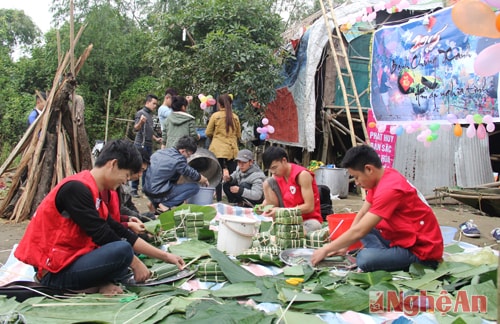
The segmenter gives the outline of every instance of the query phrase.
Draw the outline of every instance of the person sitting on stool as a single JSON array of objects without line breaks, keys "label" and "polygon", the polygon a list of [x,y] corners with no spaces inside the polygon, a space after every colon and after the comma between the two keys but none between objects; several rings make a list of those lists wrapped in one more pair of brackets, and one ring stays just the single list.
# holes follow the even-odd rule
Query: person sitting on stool
[{"label": "person sitting on stool", "polygon": [[263,183],[266,177],[262,171],[254,162],[253,154],[250,150],[244,149],[238,152],[236,159],[238,167],[231,175],[223,175],[223,189],[228,199],[228,203],[236,203],[241,206],[252,207],[256,204],[262,203],[263,199]]}]

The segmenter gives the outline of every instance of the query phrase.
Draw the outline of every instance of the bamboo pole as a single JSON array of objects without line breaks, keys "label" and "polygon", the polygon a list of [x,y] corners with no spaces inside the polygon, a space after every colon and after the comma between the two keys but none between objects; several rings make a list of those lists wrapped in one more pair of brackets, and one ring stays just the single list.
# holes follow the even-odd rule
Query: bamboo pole
[{"label": "bamboo pole", "polygon": [[105,134],[105,143],[107,143],[108,133],[109,115],[109,111],[111,96],[111,89],[109,89],[108,94],[107,106],[106,113],[106,117]]}]

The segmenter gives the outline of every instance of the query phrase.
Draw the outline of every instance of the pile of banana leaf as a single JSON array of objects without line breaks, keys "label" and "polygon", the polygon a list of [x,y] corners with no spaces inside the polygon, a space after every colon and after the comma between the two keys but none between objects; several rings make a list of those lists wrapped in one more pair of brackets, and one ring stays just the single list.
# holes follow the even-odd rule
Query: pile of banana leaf
[{"label": "pile of banana leaf", "polygon": [[[187,255],[193,260],[202,262],[208,258],[218,263],[228,281],[220,290],[200,290],[192,292],[181,289],[182,281],[172,284],[149,287],[129,287],[126,294],[113,297],[104,297],[96,294],[59,297],[35,297],[18,304],[14,299],[0,298],[0,323],[74,323],[78,322],[93,323],[227,323],[302,323],[323,323],[317,313],[351,311],[369,313],[371,292],[395,292],[409,295],[424,291],[436,300],[444,296],[454,304],[462,291],[470,295],[485,296],[487,301],[486,312],[474,314],[462,309],[454,309],[442,314],[436,311],[434,315],[439,323],[479,323],[483,320],[497,320],[497,265],[490,262],[479,266],[461,262],[444,262],[435,270],[414,264],[408,272],[392,272],[379,271],[368,273],[338,273],[314,269],[307,265],[287,267],[281,275],[259,277],[255,276],[229,257],[206,243],[193,241],[188,246],[177,245],[176,252]],[[255,309],[252,305],[265,302],[280,305],[275,312],[267,313]],[[290,280],[290,278],[299,278],[302,280]],[[196,248],[201,254],[195,254]]]}]

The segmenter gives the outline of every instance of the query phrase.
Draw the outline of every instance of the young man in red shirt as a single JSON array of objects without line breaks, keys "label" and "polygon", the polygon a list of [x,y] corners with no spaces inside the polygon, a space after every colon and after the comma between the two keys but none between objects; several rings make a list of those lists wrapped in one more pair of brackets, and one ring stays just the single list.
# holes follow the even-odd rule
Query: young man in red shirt
[{"label": "young man in red shirt", "polygon": [[357,266],[363,271],[367,272],[379,270],[393,271],[402,270],[407,270],[412,263],[419,263],[435,268],[443,255],[443,239],[437,219],[432,210],[420,192],[409,183],[407,179],[396,170],[391,168],[384,168],[378,155],[370,146],[363,145],[351,148],[347,151],[342,164],[355,179],[356,184],[367,190],[367,197],[361,209],[357,214],[350,229],[335,240],[314,252],[311,262],[315,265],[327,256],[345,254],[348,246],[361,239],[364,247],[357,255]]},{"label": "young man in red shirt", "polygon": [[[288,156],[285,150],[281,147],[271,146],[264,152],[262,157],[265,168],[269,170],[274,176],[266,180],[263,185],[264,193],[264,200],[262,205],[271,205],[279,207],[294,208],[300,209],[302,214],[304,230],[306,232],[310,232],[321,229],[323,220],[321,214],[319,194],[317,185],[314,178],[314,174],[303,167],[293,163],[288,162]],[[276,207],[263,214],[265,216],[274,217]]]}]

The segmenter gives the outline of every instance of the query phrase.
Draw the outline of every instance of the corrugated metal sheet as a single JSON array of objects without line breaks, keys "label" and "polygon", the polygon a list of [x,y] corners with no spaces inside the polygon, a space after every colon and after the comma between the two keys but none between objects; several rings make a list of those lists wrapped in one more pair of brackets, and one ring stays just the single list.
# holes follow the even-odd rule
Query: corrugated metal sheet
[{"label": "corrugated metal sheet", "polygon": [[396,151],[393,167],[402,173],[416,187],[425,195],[431,195],[435,187],[472,187],[493,181],[492,169],[490,159],[488,139],[480,140],[475,137],[471,139],[464,135],[457,139],[451,130],[442,128],[438,131],[439,137],[428,148],[416,139],[418,133],[409,134],[405,133],[397,138]]}]

